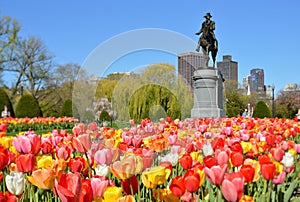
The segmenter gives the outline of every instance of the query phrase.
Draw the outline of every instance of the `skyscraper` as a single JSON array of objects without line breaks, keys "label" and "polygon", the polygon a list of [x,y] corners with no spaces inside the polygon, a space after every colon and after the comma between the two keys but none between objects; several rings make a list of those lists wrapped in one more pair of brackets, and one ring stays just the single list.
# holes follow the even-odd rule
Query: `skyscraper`
[{"label": "skyscraper", "polygon": [[217,62],[217,66],[221,73],[222,73],[223,77],[225,80],[229,80],[236,81],[238,85],[238,62],[232,61],[232,56],[230,55],[224,55],[223,57],[223,61],[219,62]]},{"label": "skyscraper", "polygon": [[257,92],[259,94],[263,94],[265,93],[264,78],[264,70],[262,69],[255,68],[250,71],[250,78],[248,82],[249,82],[250,87],[250,91],[253,92]]},{"label": "skyscraper", "polygon": [[188,53],[184,53],[178,54],[178,73],[185,81],[190,87],[193,91],[194,87],[193,74],[195,70],[196,69],[205,65],[203,54],[194,52],[186,52]]}]

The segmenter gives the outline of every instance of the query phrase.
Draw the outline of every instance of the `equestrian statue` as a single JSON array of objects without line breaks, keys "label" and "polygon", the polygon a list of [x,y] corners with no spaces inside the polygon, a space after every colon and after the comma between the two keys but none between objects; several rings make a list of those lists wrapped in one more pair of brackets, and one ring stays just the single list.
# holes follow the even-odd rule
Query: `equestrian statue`
[{"label": "equestrian statue", "polygon": [[204,55],[207,59],[206,65],[208,65],[209,57],[209,53],[211,52],[212,59],[213,61],[213,65],[215,68],[215,63],[218,50],[218,42],[216,38],[214,33],[215,27],[215,22],[211,20],[211,16],[212,17],[210,13],[206,13],[204,16],[205,20],[206,19],[202,24],[201,30],[197,32],[196,35],[201,35],[199,39],[198,44],[196,51],[199,52],[201,47]]}]

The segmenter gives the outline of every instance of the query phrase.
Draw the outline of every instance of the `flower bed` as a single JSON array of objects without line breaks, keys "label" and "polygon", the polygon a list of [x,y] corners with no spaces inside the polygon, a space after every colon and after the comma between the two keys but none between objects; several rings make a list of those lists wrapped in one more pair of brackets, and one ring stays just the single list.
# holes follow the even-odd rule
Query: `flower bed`
[{"label": "flower bed", "polygon": [[171,120],[168,116],[166,120],[162,119],[157,123],[153,123],[148,119],[144,119],[137,125],[131,120],[131,128],[115,129],[103,127],[99,128],[96,123],[91,123],[87,126],[83,124],[76,124],[71,135],[64,130],[54,130],[40,136],[31,131],[21,133],[15,137],[4,136],[0,138],[0,169],[1,173],[0,196],[0,201],[76,201],[192,201],[293,201],[299,194],[299,176],[300,167],[299,160],[300,146],[299,142],[300,124],[296,120],[286,119],[258,119],[238,117],[239,118]]},{"label": "flower bed", "polygon": [[42,130],[46,130],[50,131],[56,128],[59,129],[72,129],[78,120],[72,117],[61,117],[57,118],[53,117],[47,117],[27,118],[15,118],[10,117],[6,118],[0,118],[0,125],[5,124],[7,128],[6,131],[7,133],[14,132],[18,132],[30,130],[36,130],[34,131]]}]

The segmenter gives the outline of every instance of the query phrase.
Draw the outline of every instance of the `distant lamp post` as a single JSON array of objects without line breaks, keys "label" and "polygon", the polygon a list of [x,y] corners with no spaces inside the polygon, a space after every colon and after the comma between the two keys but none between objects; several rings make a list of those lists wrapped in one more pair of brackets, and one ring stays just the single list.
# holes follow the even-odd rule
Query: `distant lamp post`
[{"label": "distant lamp post", "polygon": [[274,92],[275,88],[274,83],[272,86],[272,116],[274,119],[275,115],[275,106],[274,102],[275,96]]}]

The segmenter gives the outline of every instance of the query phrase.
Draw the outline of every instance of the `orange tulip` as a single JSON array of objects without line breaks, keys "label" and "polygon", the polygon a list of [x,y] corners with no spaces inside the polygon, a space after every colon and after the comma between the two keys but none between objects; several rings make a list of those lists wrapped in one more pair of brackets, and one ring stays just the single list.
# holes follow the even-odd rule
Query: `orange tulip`
[{"label": "orange tulip", "polygon": [[29,182],[36,186],[40,189],[47,190],[52,189],[54,186],[55,176],[56,178],[55,173],[52,168],[47,168],[49,169],[39,169],[32,172],[32,175],[27,177]]},{"label": "orange tulip", "polygon": [[127,179],[131,177],[136,174],[141,172],[143,167],[142,164],[142,159],[140,156],[128,155],[129,156],[125,156],[121,161],[117,161],[110,165],[110,170],[114,176],[122,180]]}]

